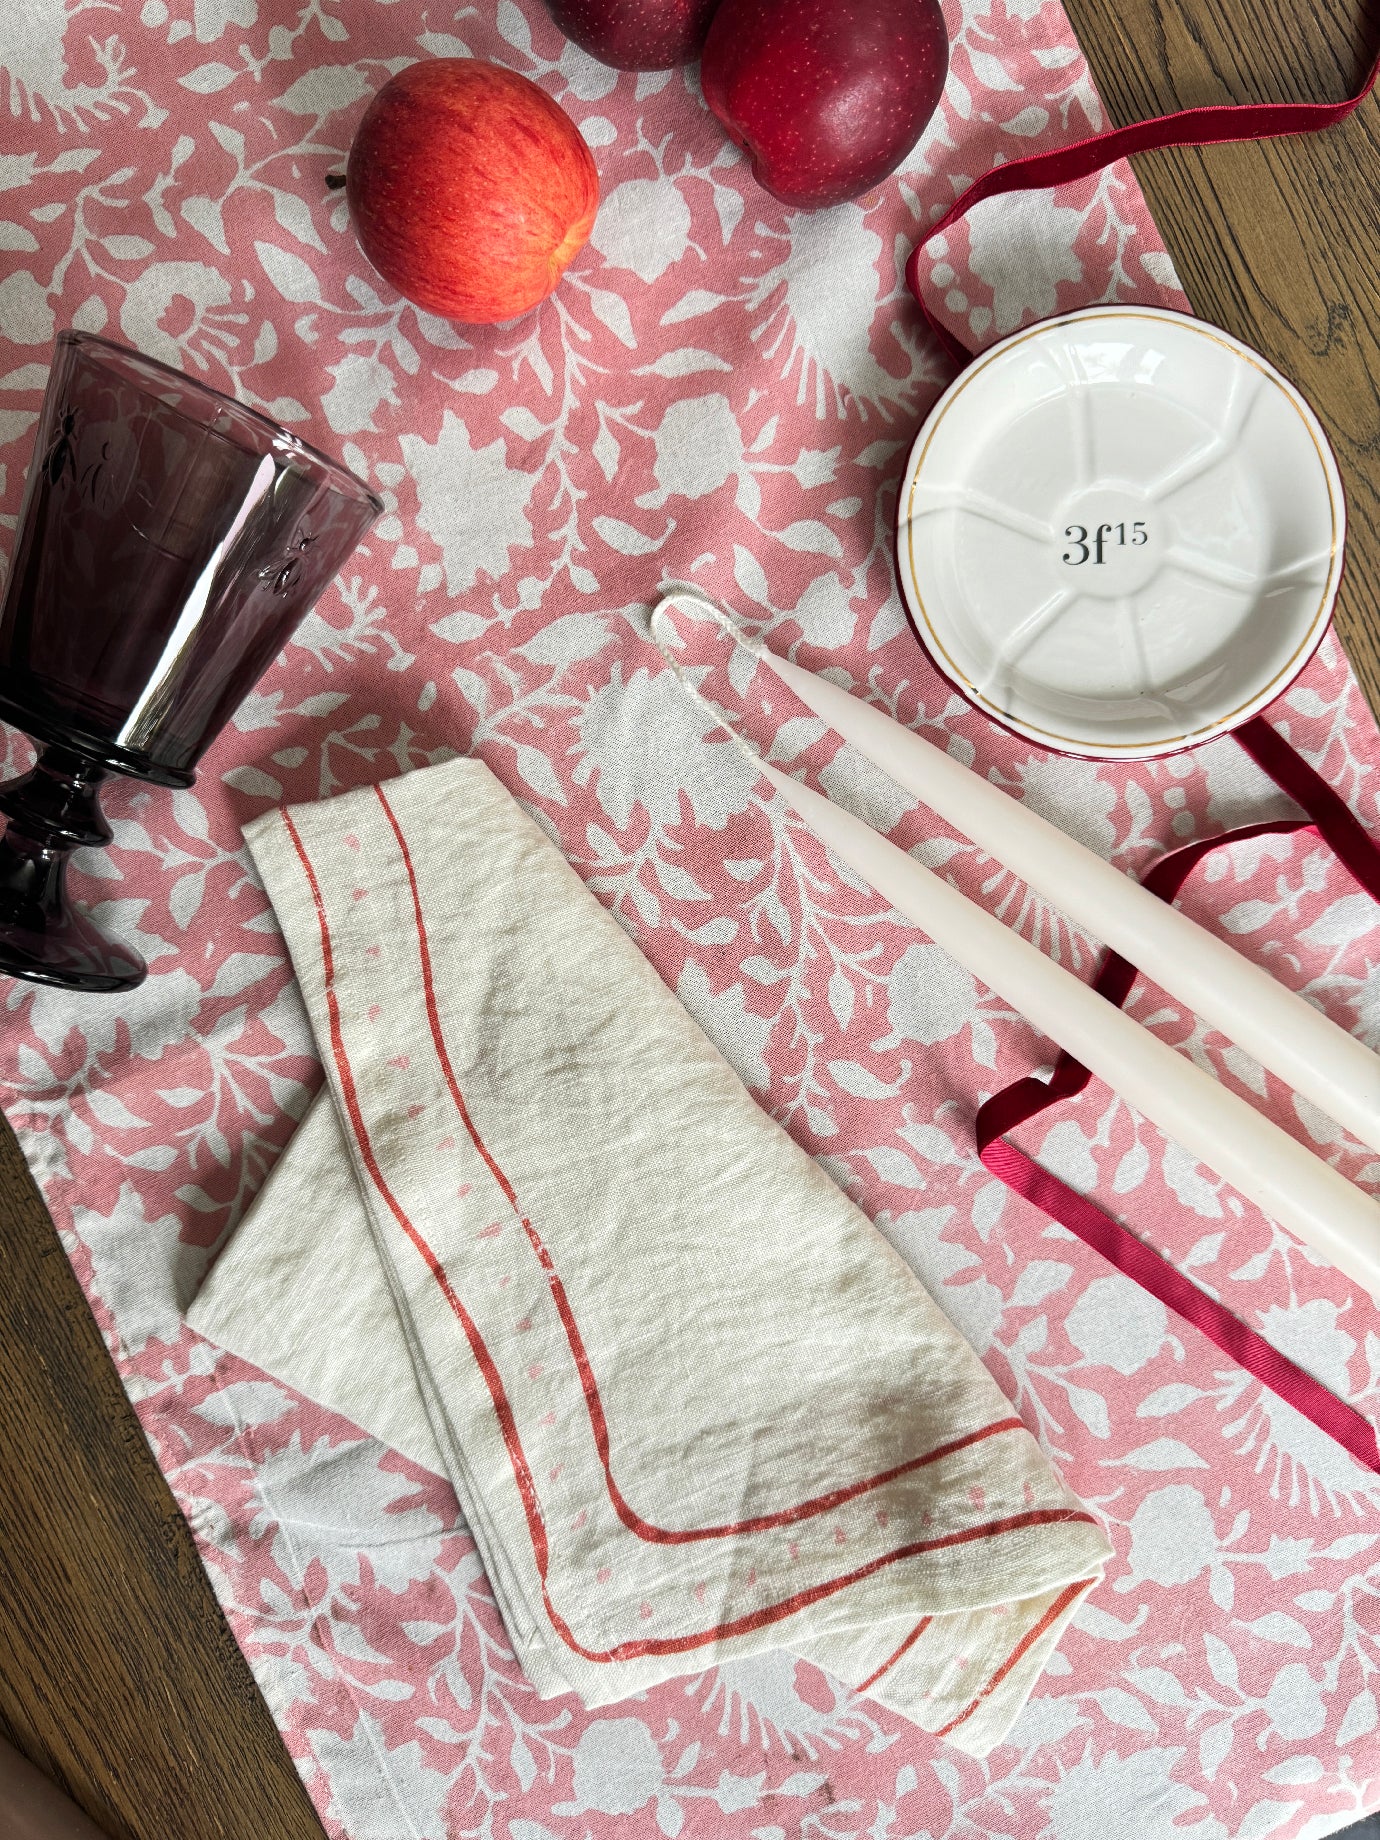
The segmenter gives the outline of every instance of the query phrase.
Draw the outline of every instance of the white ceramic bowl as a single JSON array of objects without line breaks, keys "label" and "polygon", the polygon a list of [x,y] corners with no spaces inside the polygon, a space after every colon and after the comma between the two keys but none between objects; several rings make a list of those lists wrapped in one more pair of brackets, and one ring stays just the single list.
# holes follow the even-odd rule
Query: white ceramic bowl
[{"label": "white ceramic bowl", "polygon": [[1326,435],[1300,393],[1257,353],[1219,329],[1171,310],[1113,305],[1068,314],[1016,333],[979,356],[946,391],[918,432],[897,502],[900,582],[916,632],[943,674],[990,717],[1049,749],[1097,758],[1142,759],[1197,745],[1236,726],[1278,696],[1307,661],[1327,628],[1342,568],[1345,509],[1340,476]]}]

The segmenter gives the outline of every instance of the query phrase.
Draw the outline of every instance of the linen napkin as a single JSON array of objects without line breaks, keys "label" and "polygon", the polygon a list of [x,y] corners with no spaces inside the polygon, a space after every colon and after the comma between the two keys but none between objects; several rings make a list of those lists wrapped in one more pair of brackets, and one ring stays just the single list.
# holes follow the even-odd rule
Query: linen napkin
[{"label": "linen napkin", "polygon": [[1097,1521],[1065,1487],[987,1372],[897,1253],[809,1157],[765,1114],[622,930],[482,763],[461,758],[391,783],[260,818],[245,834],[288,942],[328,1081],[188,1313],[192,1326],[451,1478],[516,1652],[538,1692],[602,1705],[734,1655],[785,1647],[978,1756],[1002,1737],[1111,1549]]}]

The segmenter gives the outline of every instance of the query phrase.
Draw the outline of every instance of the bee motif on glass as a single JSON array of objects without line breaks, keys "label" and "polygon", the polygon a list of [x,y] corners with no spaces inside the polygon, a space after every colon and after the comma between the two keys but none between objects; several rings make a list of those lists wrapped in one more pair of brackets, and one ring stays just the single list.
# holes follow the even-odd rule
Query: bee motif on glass
[{"label": "bee motif on glass", "polygon": [[270,563],[258,571],[258,580],[270,582],[273,593],[280,596],[287,594],[299,578],[303,559],[318,538],[299,525],[286,554],[280,561]]}]

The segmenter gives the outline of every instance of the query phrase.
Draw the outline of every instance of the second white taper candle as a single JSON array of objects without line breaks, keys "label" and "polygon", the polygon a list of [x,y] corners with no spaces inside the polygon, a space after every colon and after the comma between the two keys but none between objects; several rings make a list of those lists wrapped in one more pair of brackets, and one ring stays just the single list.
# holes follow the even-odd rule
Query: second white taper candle
[{"label": "second white taper candle", "polygon": [[1241,953],[939,748],[833,683],[763,648],[755,654],[808,707],[897,784],[1139,969],[1373,1149],[1380,1150],[1380,1056]]},{"label": "second white taper candle", "polygon": [[1149,1120],[1380,1301],[1380,1205],[1259,1112],[927,868],[827,799],[759,760],[759,767],[819,839],[906,917],[1045,1034],[1075,1057]]}]

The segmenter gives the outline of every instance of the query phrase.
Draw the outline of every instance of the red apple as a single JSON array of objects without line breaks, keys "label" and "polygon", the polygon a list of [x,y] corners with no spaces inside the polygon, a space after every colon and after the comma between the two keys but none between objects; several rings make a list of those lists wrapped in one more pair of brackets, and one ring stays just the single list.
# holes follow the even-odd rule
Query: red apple
[{"label": "red apple", "polygon": [[503,322],[525,312],[546,297],[590,234],[600,197],[593,157],[573,121],[549,96],[522,75],[478,60],[462,58],[423,61],[395,75],[370,102],[350,149],[345,183],[349,208],[364,253],[385,279],[416,305],[439,317],[473,323]]},{"label": "red apple", "polygon": [[914,145],[939,102],[948,68],[948,41],[938,0],[721,0],[704,47],[701,75],[705,99],[736,141],[750,153],[755,179],[786,204],[808,208],[827,206],[860,196],[893,171]]},{"label": "red apple", "polygon": [[548,8],[558,28],[585,51],[609,66],[634,70],[661,70],[691,62],[699,55],[711,18],[720,0],[547,0]]}]

